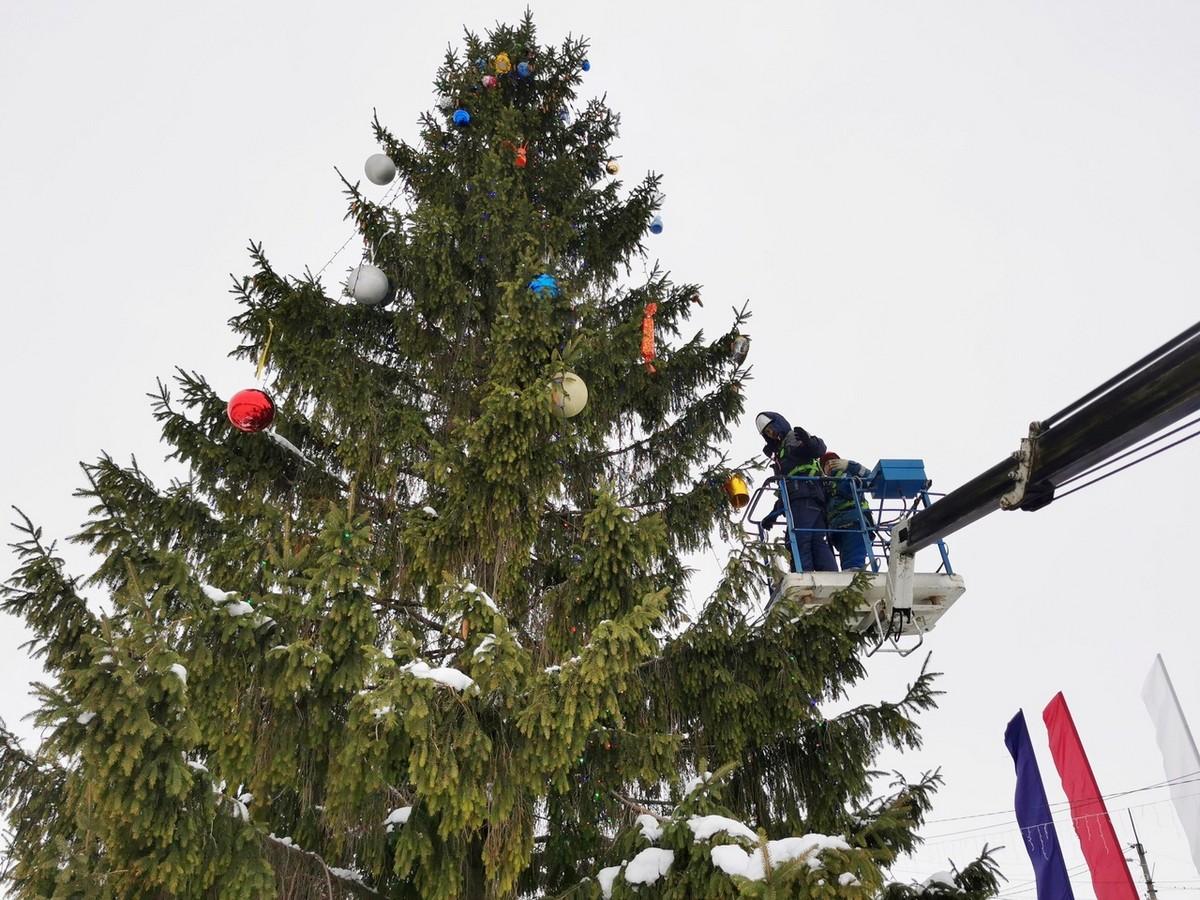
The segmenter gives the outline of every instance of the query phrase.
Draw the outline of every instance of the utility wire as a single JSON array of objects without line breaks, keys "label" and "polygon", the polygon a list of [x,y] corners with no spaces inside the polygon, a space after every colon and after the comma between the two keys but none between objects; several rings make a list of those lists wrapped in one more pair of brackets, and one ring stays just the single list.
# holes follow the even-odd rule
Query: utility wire
[{"label": "utility wire", "polygon": [[[1174,778],[1136,788],[1123,790],[1088,798],[1086,802],[1092,802],[1116,798],[1142,792],[1169,787],[1179,784],[1186,784],[1200,781],[1200,769]],[[925,824],[966,820],[1001,815],[1013,815],[1011,807],[997,811],[925,820]],[[1070,806],[1070,801],[1057,801],[1048,805],[1052,808],[1057,807],[1066,807]]]}]

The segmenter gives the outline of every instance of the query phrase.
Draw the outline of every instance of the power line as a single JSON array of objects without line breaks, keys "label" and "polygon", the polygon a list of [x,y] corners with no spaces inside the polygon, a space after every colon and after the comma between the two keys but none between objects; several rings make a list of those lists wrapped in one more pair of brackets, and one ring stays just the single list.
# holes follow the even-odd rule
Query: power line
[{"label": "power line", "polygon": [[[1181,784],[1200,782],[1200,769],[1174,778],[1135,788],[1118,791],[1092,798],[1088,798],[1086,802],[1091,802],[1116,798],[1150,790],[1154,790]],[[992,812],[980,813],[925,820],[925,824],[956,821],[987,817],[997,815],[1013,815],[1012,807]],[[1057,801],[1048,805],[1052,808],[1069,806],[1071,801]]]}]

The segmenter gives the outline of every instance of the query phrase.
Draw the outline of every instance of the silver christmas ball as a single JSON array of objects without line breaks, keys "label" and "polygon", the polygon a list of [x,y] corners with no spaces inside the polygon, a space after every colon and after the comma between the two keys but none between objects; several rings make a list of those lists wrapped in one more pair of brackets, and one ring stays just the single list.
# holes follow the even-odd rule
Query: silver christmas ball
[{"label": "silver christmas ball", "polygon": [[350,272],[347,284],[347,289],[357,302],[364,305],[377,305],[385,299],[389,291],[389,285],[387,277],[383,271],[374,265],[364,263]]},{"label": "silver christmas ball", "polygon": [[385,185],[390,183],[395,177],[397,170],[395,164],[386,154],[376,153],[367,158],[364,168],[366,176],[370,182],[376,185]]}]

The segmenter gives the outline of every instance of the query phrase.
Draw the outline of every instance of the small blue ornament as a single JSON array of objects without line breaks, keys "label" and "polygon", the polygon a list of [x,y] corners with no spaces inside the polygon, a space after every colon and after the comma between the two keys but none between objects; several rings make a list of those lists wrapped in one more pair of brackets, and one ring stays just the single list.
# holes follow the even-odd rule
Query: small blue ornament
[{"label": "small blue ornament", "polygon": [[661,216],[656,215],[649,225],[649,231],[653,234],[658,234],[662,233],[664,225]]},{"label": "small blue ornament", "polygon": [[548,274],[543,274],[534,278],[528,285],[530,290],[537,295],[553,299],[559,297],[559,287],[555,278]]},{"label": "small blue ornament", "polygon": [[585,72],[590,71],[591,66],[589,60],[584,59],[581,65],[581,69]]},{"label": "small blue ornament", "polygon": [[530,76],[531,72],[531,68],[528,62],[522,61],[516,65],[516,72],[519,78],[526,78]]},{"label": "small blue ornament", "polygon": [[470,124],[471,120],[471,115],[466,109],[460,108],[454,111],[453,118],[453,123],[457,126],[464,127]]},{"label": "small blue ornament", "polygon": [[486,67],[486,60],[482,58],[475,60],[475,65],[479,71],[484,71]]}]

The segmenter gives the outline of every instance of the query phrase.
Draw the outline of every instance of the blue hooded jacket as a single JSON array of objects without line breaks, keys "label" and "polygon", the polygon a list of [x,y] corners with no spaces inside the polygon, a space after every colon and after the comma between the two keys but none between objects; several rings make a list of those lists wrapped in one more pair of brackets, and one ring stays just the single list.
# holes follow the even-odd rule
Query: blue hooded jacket
[{"label": "blue hooded jacket", "polygon": [[[793,428],[780,413],[766,411],[758,415],[767,417],[767,421],[760,430],[766,439],[763,451],[771,460],[776,476],[817,476],[819,480],[801,480],[788,483],[788,495],[792,505],[804,501],[814,501],[823,507],[826,499],[825,491],[820,480],[819,457],[828,450],[824,441],[799,427]],[[772,513],[781,511],[783,505],[780,501]],[[769,429],[775,436],[766,435]]]}]

